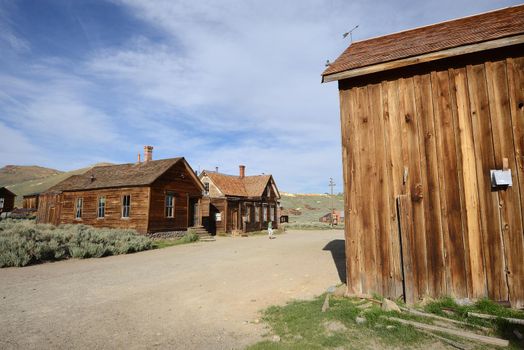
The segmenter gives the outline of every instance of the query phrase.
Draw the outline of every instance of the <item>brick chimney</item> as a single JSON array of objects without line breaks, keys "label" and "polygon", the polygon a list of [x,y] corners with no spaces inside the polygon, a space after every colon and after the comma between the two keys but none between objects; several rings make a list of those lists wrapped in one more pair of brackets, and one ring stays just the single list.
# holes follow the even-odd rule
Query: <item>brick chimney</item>
[{"label": "brick chimney", "polygon": [[152,158],[153,146],[144,146],[144,162],[147,162],[153,160]]},{"label": "brick chimney", "polygon": [[245,165],[239,165],[239,176],[242,180],[245,176]]}]

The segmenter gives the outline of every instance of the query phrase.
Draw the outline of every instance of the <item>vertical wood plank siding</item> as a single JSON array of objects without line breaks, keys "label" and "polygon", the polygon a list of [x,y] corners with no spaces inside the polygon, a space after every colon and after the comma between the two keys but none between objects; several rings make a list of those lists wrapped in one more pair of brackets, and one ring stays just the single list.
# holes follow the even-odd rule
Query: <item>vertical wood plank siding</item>
[{"label": "vertical wood plank siding", "polygon": [[[405,293],[408,301],[416,301],[427,295],[477,298],[486,297],[500,301],[510,301],[513,306],[524,307],[524,57],[510,57],[463,63],[441,68],[398,71],[381,81],[375,77],[367,81],[363,78],[343,81],[339,85],[341,110],[343,175],[345,184],[347,281],[350,294],[366,294],[377,293],[394,299]],[[492,191],[489,169],[502,169],[503,158],[508,158],[514,186]]]}]

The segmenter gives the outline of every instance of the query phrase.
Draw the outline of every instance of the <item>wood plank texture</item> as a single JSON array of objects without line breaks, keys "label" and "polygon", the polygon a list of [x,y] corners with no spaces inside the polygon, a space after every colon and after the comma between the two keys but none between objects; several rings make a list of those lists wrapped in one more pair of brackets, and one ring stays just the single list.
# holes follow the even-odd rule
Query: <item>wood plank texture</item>
[{"label": "wood plank texture", "polygon": [[[345,193],[347,278],[349,292],[355,294],[379,293],[390,298],[404,297],[407,302],[413,303],[427,295],[434,297],[448,295],[459,298],[476,298],[488,297],[498,301],[510,301],[513,306],[524,306],[524,241],[523,228],[524,204],[524,58],[508,50],[509,57],[454,65],[449,68],[410,70],[377,82],[376,76],[368,82],[364,79],[349,79],[339,84],[340,96]],[[490,169],[502,169],[504,157],[508,159],[508,166],[512,173],[513,186],[495,189],[491,188]]]}]

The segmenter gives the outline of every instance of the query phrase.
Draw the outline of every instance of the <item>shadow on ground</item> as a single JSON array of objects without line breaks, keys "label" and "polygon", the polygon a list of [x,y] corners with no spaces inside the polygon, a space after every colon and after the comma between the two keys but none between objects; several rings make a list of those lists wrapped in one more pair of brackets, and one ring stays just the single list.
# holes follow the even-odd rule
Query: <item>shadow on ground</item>
[{"label": "shadow on ground", "polygon": [[336,239],[329,242],[323,249],[323,250],[331,252],[340,280],[342,283],[346,283],[346,267],[345,244],[345,240],[340,239]]}]

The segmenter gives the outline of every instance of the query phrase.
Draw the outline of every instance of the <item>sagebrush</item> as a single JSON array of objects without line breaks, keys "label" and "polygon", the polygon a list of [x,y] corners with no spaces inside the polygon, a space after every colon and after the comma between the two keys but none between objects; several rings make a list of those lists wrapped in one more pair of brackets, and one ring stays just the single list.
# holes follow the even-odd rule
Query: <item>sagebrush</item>
[{"label": "sagebrush", "polygon": [[151,249],[153,245],[150,238],[139,235],[134,230],[124,229],[95,228],[84,225],[67,225],[55,226],[47,224],[37,224],[33,221],[25,220],[20,221],[7,219],[0,222],[0,267],[21,266],[43,262],[74,258],[88,258],[131,253]]}]

